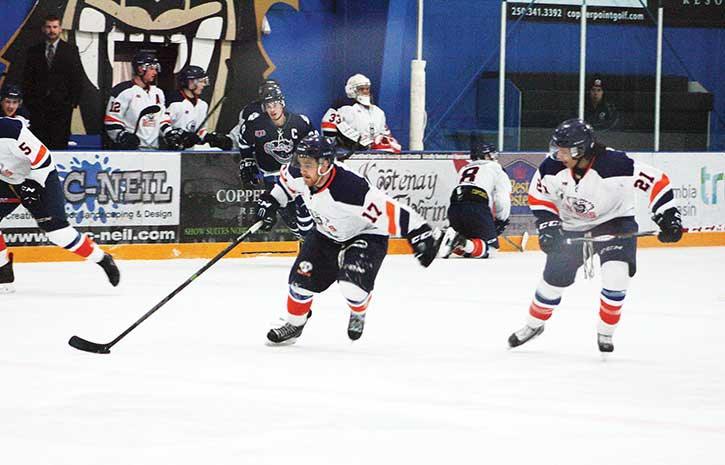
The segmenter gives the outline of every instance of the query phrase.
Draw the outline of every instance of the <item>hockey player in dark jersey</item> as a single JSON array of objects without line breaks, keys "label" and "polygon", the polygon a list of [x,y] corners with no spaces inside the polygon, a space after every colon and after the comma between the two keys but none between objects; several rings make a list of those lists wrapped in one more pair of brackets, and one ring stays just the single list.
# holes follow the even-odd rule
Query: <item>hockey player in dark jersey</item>
[{"label": "hockey player in dark jersey", "polygon": [[23,99],[22,91],[18,85],[10,84],[4,84],[0,90],[0,117],[3,116],[20,120],[26,127],[30,127],[29,120],[29,115],[22,105]]},{"label": "hockey player in dark jersey", "polygon": [[[65,210],[65,198],[51,154],[44,144],[20,121],[14,118],[0,117],[0,221],[22,204],[30,213],[51,242],[87,260],[101,266],[113,286],[117,285],[120,279],[120,274],[111,255],[102,251],[89,236],[81,234],[67,222]],[[0,293],[12,292],[14,279],[13,268],[13,255],[8,251],[4,238],[0,232]]]},{"label": "hockey player in dark jersey", "polygon": [[[241,155],[240,176],[243,183],[271,188],[277,180],[282,165],[289,162],[299,141],[309,134],[317,133],[306,116],[288,112],[285,107],[284,95],[278,87],[269,87],[262,100],[265,112],[261,114],[254,113],[242,124],[239,146]],[[295,236],[303,236],[312,228],[312,220],[301,202],[292,203],[280,211],[280,215]]]},{"label": "hockey player in dark jersey", "polygon": [[578,118],[560,123],[552,136],[549,157],[544,160],[530,182],[529,205],[537,220],[540,249],[547,254],[543,277],[536,290],[526,325],[509,337],[509,347],[516,347],[543,333],[544,325],[560,302],[564,289],[573,284],[578,268],[585,264],[591,266],[592,253],[599,255],[602,279],[597,340],[600,352],[613,352],[612,337],[619,320],[630,279],[636,273],[636,237],[616,238],[610,241],[589,243],[583,247],[581,243],[567,243],[566,238],[634,233],[639,230],[634,216],[635,195],[645,195],[653,215],[653,219],[660,229],[658,237],[661,242],[678,242],[683,234],[680,214],[674,204],[674,197],[667,175],[660,170],[633,160],[623,152],[610,149],[596,142],[591,126]]},{"label": "hockey player in dark jersey", "polygon": [[348,328],[349,339],[356,340],[362,335],[366,312],[374,286],[376,276],[387,252],[388,236],[404,236],[413,248],[415,256],[424,267],[428,267],[435,258],[441,239],[440,231],[435,231],[415,212],[373,187],[362,177],[335,161],[335,148],[323,137],[313,133],[298,144],[293,162],[282,167],[279,179],[272,189],[259,197],[257,216],[269,227],[274,224],[275,212],[297,198],[302,198],[314,218],[315,227],[306,237],[289,275],[289,291],[287,305],[287,322],[282,326],[268,331],[267,338],[273,344],[292,343],[300,336],[309,316],[314,294],[325,291],[333,282],[337,281],[351,311]]}]

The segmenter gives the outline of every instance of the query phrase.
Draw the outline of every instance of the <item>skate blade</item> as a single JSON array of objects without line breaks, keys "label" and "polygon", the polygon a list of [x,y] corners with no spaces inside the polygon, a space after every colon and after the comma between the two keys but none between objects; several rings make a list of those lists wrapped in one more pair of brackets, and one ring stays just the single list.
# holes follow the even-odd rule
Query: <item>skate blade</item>
[{"label": "skate blade", "polygon": [[15,292],[15,287],[11,284],[0,284],[0,294],[10,294]]},{"label": "skate blade", "polygon": [[280,342],[276,342],[270,341],[268,338],[265,342],[265,345],[269,347],[274,347],[289,346],[295,344],[298,338],[292,338],[285,341]]}]

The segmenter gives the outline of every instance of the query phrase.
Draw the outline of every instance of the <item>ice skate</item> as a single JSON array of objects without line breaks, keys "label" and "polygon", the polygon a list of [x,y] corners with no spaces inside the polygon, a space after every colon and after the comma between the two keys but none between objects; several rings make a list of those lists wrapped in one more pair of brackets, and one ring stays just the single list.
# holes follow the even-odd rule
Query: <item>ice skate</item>
[{"label": "ice skate", "polygon": [[8,257],[9,261],[4,265],[0,268],[0,294],[12,293],[15,291],[13,283],[14,282],[13,263],[13,254],[8,252]]},{"label": "ice skate", "polygon": [[526,324],[523,328],[511,334],[508,340],[509,347],[512,348],[517,347],[527,342],[543,333],[544,329],[544,325],[539,326],[538,328],[534,328]]},{"label": "ice skate", "polygon": [[599,351],[603,353],[609,353],[613,352],[614,348],[612,339],[612,335],[608,335],[600,333],[598,333],[597,339]]},{"label": "ice skate", "polygon": [[303,325],[296,326],[286,321],[281,327],[270,329],[267,334],[267,338],[271,346],[272,345],[289,345],[294,344],[301,335],[306,322],[311,316],[311,310],[307,315],[307,319]]},{"label": "ice skate", "polygon": [[349,321],[348,330],[348,334],[349,338],[353,341],[358,340],[361,336],[363,332],[365,319],[365,314],[361,313],[351,312]]},{"label": "ice skate", "polygon": [[453,251],[458,248],[462,250],[465,245],[466,241],[465,237],[464,237],[451,227],[449,227],[446,231],[443,237],[441,245],[438,254],[439,258],[449,258]]},{"label": "ice skate", "polygon": [[120,272],[114,261],[113,257],[110,254],[106,253],[103,258],[98,264],[103,270],[107,276],[110,283],[114,287],[118,285],[120,280]]}]

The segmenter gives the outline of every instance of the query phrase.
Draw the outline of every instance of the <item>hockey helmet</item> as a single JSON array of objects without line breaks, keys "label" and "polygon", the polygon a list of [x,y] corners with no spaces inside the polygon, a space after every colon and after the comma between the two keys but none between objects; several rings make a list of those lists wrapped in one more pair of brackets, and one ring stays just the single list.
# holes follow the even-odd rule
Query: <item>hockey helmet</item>
[{"label": "hockey helmet", "polygon": [[591,153],[595,142],[593,129],[590,125],[581,119],[574,118],[562,122],[555,130],[550,140],[549,155],[550,158],[557,159],[557,153],[560,148],[567,148],[571,149],[571,157],[577,159]]},{"label": "hockey helmet", "polygon": [[366,94],[361,94],[358,90],[362,87],[371,87],[371,80],[362,74],[355,74],[348,79],[345,87],[345,91],[348,98],[353,99],[366,106],[370,105],[371,101],[370,93]]},{"label": "hockey helmet", "polygon": [[189,81],[196,80],[205,80],[205,83],[208,84],[208,77],[206,71],[202,68],[198,66],[192,65],[188,65],[183,68],[179,73],[177,77],[178,82],[180,87],[189,89],[194,90],[190,85]]},{"label": "hockey helmet", "polygon": [[134,56],[132,60],[132,64],[134,73],[138,75],[143,75],[149,67],[155,68],[157,72],[161,73],[161,66],[155,54],[151,52],[145,51],[141,51]]},{"label": "hockey helmet", "polygon": [[281,87],[277,81],[273,79],[266,79],[258,86],[258,97],[260,100],[264,98],[264,96],[270,89],[275,88],[279,89],[281,92]]},{"label": "hockey helmet", "polygon": [[471,146],[470,152],[470,156],[471,160],[479,160],[483,159],[490,160],[498,160],[498,152],[493,144],[484,143],[478,142],[474,142]]},{"label": "hockey helmet", "polygon": [[284,107],[285,103],[284,95],[281,90],[279,86],[275,87],[268,87],[262,96],[261,100],[263,107],[267,104],[276,102],[280,102]]},{"label": "hockey helmet", "polygon": [[19,85],[11,84],[4,84],[0,90],[0,100],[9,99],[13,99],[17,100],[22,101],[23,97],[22,91]]},{"label": "hockey helmet", "polygon": [[335,145],[330,142],[330,138],[324,137],[315,132],[308,135],[300,141],[295,149],[295,158],[312,158],[318,161],[321,159],[327,159],[331,160],[335,158],[336,154]]}]

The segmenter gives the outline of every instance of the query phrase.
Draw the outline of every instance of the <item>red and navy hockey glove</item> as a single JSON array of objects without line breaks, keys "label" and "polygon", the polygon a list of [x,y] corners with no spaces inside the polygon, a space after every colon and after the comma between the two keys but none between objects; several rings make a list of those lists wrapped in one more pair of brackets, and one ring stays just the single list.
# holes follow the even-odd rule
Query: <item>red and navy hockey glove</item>
[{"label": "red and navy hockey glove", "polygon": [[661,230],[657,237],[662,243],[672,243],[677,242],[682,238],[683,232],[680,212],[674,207],[656,215],[653,218]]}]

